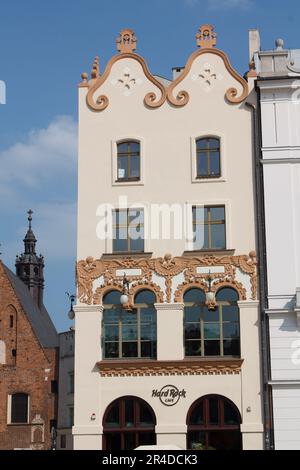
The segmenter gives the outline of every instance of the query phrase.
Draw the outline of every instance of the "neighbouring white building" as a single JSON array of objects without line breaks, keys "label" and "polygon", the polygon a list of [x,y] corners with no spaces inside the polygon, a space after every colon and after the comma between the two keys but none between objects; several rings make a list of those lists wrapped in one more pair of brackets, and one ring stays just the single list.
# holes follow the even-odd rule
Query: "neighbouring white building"
[{"label": "neighbouring white building", "polygon": [[260,98],[262,146],[261,155],[261,170],[263,178],[263,197],[260,208],[264,213],[265,220],[266,274],[266,300],[264,308],[269,321],[270,361],[270,371],[269,384],[272,391],[274,440],[275,449],[300,449],[300,251],[299,247],[300,231],[300,50],[288,50],[281,39],[276,41],[276,48],[272,50],[260,50],[259,32],[254,30],[251,34],[250,51],[255,52],[254,59],[258,77],[257,82]]},{"label": "neighbouring white building", "polygon": [[90,80],[85,72],[79,87],[79,144],[77,290],[77,304],[75,308],[75,380],[74,449],[131,449],[145,445],[177,446],[192,449],[262,449],[264,438],[262,411],[262,386],[260,362],[260,311],[258,297],[253,172],[254,158],[252,112],[246,101],[256,103],[256,94],[253,86],[256,74],[251,70],[246,81],[232,67],[225,53],[216,48],[216,36],[211,25],[203,25],[197,34],[197,47],[183,68],[174,70],[173,81],[151,75],[143,58],[135,53],[136,38],[132,29],[123,30],[117,40],[118,54],[110,60],[105,70],[100,73],[99,60],[95,59]]},{"label": "neighbouring white building", "polygon": [[74,369],[75,335],[74,329],[70,329],[70,331],[63,332],[59,334],[59,370],[58,393],[58,412],[57,435],[57,450],[73,450],[73,442],[72,429],[74,418]]}]

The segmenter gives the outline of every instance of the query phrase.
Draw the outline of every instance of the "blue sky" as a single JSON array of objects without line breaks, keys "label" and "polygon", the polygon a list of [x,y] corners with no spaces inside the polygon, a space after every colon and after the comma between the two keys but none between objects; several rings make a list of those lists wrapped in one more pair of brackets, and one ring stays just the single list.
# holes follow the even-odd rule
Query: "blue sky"
[{"label": "blue sky", "polygon": [[67,329],[70,323],[66,315],[69,305],[64,291],[74,292],[74,271],[76,252],[76,150],[77,128],[77,84],[83,71],[90,71],[94,56],[99,54],[101,71],[111,56],[116,53],[115,40],[119,31],[127,26],[134,29],[138,39],[137,52],[144,56],[152,73],[170,77],[172,66],[182,66],[195,48],[195,34],[202,23],[213,23],[218,36],[218,47],[227,52],[234,67],[243,75],[248,65],[248,29],[259,28],[264,49],[273,48],[276,37],[283,37],[287,48],[300,48],[299,23],[300,3],[296,0],[184,0],[88,0],[11,0],[0,5],[0,79],[5,81],[7,89],[6,105],[0,105],[0,237],[3,261],[14,270],[15,255],[23,250],[22,240],[26,230],[26,211],[31,207],[34,211],[33,227],[38,240],[38,251],[44,254],[46,259],[46,280],[45,303],[58,329]]}]

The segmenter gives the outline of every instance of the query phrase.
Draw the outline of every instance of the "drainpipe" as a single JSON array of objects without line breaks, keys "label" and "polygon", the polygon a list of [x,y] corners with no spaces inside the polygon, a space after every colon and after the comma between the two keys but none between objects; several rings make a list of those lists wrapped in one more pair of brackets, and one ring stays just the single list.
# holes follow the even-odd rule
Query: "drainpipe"
[{"label": "drainpipe", "polygon": [[246,105],[252,110],[253,122],[254,161],[255,183],[255,196],[257,233],[258,247],[258,274],[260,297],[261,342],[262,362],[263,395],[264,433],[264,440],[265,450],[274,450],[273,421],[272,403],[269,385],[271,367],[270,366],[270,350],[269,327],[269,321],[268,317],[265,313],[268,307],[268,294],[266,252],[265,217],[264,190],[263,170],[261,162],[262,135],[261,130],[260,107],[260,91],[256,84],[256,90],[258,98],[258,105],[246,102]]}]

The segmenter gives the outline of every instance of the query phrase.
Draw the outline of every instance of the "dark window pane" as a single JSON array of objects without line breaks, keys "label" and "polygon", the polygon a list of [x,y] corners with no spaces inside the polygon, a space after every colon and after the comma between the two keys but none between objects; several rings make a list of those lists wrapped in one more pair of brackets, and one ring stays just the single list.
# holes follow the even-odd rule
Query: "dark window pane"
[{"label": "dark window pane", "polygon": [[191,415],[189,424],[194,425],[203,425],[204,423],[203,405],[203,401],[201,401],[195,406]]},{"label": "dark window pane", "polygon": [[137,293],[134,299],[134,303],[137,304],[144,304],[151,305],[155,303],[156,301],[156,296],[152,291],[146,290],[142,290]]},{"label": "dark window pane", "polygon": [[140,157],[136,156],[132,156],[130,160],[130,174],[129,176],[133,178],[139,178],[140,176]]},{"label": "dark window pane", "polygon": [[130,243],[130,251],[143,252],[144,250],[144,245],[143,232],[142,234],[142,238],[140,238],[136,240],[131,240]]},{"label": "dark window pane", "polygon": [[134,450],[136,446],[136,433],[131,432],[129,433],[124,433],[124,450]]},{"label": "dark window pane", "polygon": [[120,422],[119,407],[119,403],[117,403],[111,408],[106,418],[105,425],[105,426],[112,427],[120,427]]},{"label": "dark window pane", "polygon": [[141,340],[149,340],[147,341],[155,340],[156,338],[156,328],[151,324],[144,324],[142,325],[141,326],[141,335],[140,333]]},{"label": "dark window pane", "polygon": [[184,312],[185,322],[199,322],[200,320],[200,310],[199,306],[195,306],[191,307],[185,307]]},{"label": "dark window pane", "polygon": [[123,324],[122,327],[122,341],[135,340],[136,342],[138,334],[137,333],[137,324],[131,323],[133,324]]},{"label": "dark window pane", "polygon": [[133,224],[133,225],[142,224],[144,223],[144,211],[141,209],[130,209],[128,212],[128,218],[129,222]]},{"label": "dark window pane", "polygon": [[220,156],[219,152],[213,152],[211,153],[210,162],[210,175],[213,176],[219,176],[220,174]]},{"label": "dark window pane", "polygon": [[212,340],[206,340],[204,343],[204,355],[207,356],[219,356],[220,354],[220,341]]},{"label": "dark window pane", "polygon": [[122,142],[124,143],[120,143],[117,145],[118,153],[128,153],[128,142]]},{"label": "dark window pane", "polygon": [[224,405],[224,424],[227,425],[238,425],[239,423],[239,418],[237,414],[235,409],[227,402],[225,400]]},{"label": "dark window pane", "polygon": [[204,138],[203,139],[199,139],[196,141],[197,149],[201,149],[201,150],[209,148],[208,147],[208,139]]},{"label": "dark window pane", "polygon": [[105,358],[118,358],[119,356],[119,346],[117,342],[111,342],[109,343],[105,343],[104,347],[105,353]]},{"label": "dark window pane", "polygon": [[17,394],[12,395],[11,400],[11,423],[27,423],[28,421],[28,394],[19,393]]},{"label": "dark window pane", "polygon": [[219,149],[220,147],[220,140],[217,138],[210,138],[209,141],[209,148],[212,149]]},{"label": "dark window pane", "polygon": [[239,338],[239,324],[237,323],[224,323],[223,326],[223,337],[226,339],[235,339]]},{"label": "dark window pane", "polygon": [[125,400],[125,427],[133,427],[134,425],[134,404],[133,400]]},{"label": "dark window pane", "polygon": [[233,450],[242,450],[241,439],[241,434],[239,430],[229,430],[227,431],[213,431],[209,433],[209,443],[208,450],[220,450],[220,451],[224,450],[228,451]]},{"label": "dark window pane", "polygon": [[211,220],[213,221],[217,221],[224,220],[225,218],[225,208],[223,207],[211,207],[210,210],[211,216]]},{"label": "dark window pane", "polygon": [[156,354],[154,346],[156,343],[149,341],[142,341],[141,344],[141,357],[146,358],[155,358]]},{"label": "dark window pane", "polygon": [[186,291],[184,295],[184,301],[185,303],[190,302],[192,302],[200,304],[204,304],[206,299],[205,298],[205,294],[202,290],[198,289],[191,289],[187,291]]},{"label": "dark window pane", "polygon": [[104,337],[105,341],[118,341],[119,335],[119,330],[118,325],[112,325],[110,326],[105,326],[104,333]]},{"label": "dark window pane", "polygon": [[120,303],[120,297],[121,293],[118,291],[109,291],[103,298],[103,304],[114,304],[119,305]]},{"label": "dark window pane", "polygon": [[106,450],[113,451],[119,451],[121,448],[121,434],[117,433],[113,433],[115,434],[105,434],[106,442]]},{"label": "dark window pane", "polygon": [[117,175],[118,179],[127,179],[129,175],[128,172],[128,157],[126,156],[119,156],[118,159],[118,173]]},{"label": "dark window pane", "polygon": [[204,338],[207,339],[219,339],[220,337],[220,324],[218,323],[205,323],[204,326]]},{"label": "dark window pane", "polygon": [[231,321],[238,322],[239,320],[239,310],[238,306],[234,305],[228,305],[230,306],[224,305],[222,305],[222,311],[223,321]]},{"label": "dark window pane", "polygon": [[138,357],[138,353],[137,342],[123,342],[122,345],[122,357]]},{"label": "dark window pane", "polygon": [[150,433],[151,432],[145,433],[146,432],[141,432],[138,434],[139,442],[139,446],[142,445],[155,445],[156,443],[156,435],[154,432]]},{"label": "dark window pane", "polygon": [[192,450],[205,450],[206,448],[206,433],[201,431],[197,431],[193,432],[190,432],[188,436],[189,437],[188,448]]},{"label": "dark window pane", "polygon": [[190,323],[185,325],[185,339],[189,340],[190,339],[200,339],[201,335],[200,328],[200,323]]},{"label": "dark window pane", "polygon": [[131,142],[130,145],[130,152],[133,153],[138,153],[139,155],[140,151],[140,144],[137,142]]},{"label": "dark window pane", "polygon": [[211,248],[221,249],[226,248],[226,243],[225,224],[213,224],[211,227]]},{"label": "dark window pane", "polygon": [[223,344],[224,354],[226,356],[235,356],[239,357],[240,355],[240,343],[239,339],[236,339],[232,340],[224,340]]},{"label": "dark window pane", "polygon": [[113,251],[116,252],[122,252],[128,251],[128,244],[127,240],[114,239],[113,242]]},{"label": "dark window pane", "polygon": [[219,321],[219,311],[218,309],[214,310],[210,310],[206,307],[203,308],[202,318],[203,318],[205,322],[214,321]]},{"label": "dark window pane", "polygon": [[[120,316],[120,309],[116,308],[108,309],[105,308],[104,310],[103,317],[104,324],[118,324],[118,320]],[[119,299],[119,303],[120,301],[120,297],[121,293],[118,293]]]},{"label": "dark window pane", "polygon": [[208,249],[212,248],[211,243],[209,236],[209,224],[208,226],[207,224],[203,226],[204,235],[203,233],[202,237],[203,241],[203,247],[199,246],[199,249]]},{"label": "dark window pane", "polygon": [[225,301],[236,302],[239,300],[239,296],[236,290],[233,290],[235,289],[225,287],[219,290],[216,295],[216,299],[219,301]]},{"label": "dark window pane", "polygon": [[197,175],[200,176],[204,176],[202,177],[208,176],[208,157],[206,152],[199,152],[197,156]]},{"label": "dark window pane", "polygon": [[218,403],[218,399],[210,398],[209,401],[209,424],[216,425],[218,424],[219,420],[219,414]]},{"label": "dark window pane", "polygon": [[150,410],[147,406],[142,403],[140,403],[140,425],[143,426],[154,426],[155,424],[152,414]]},{"label": "dark window pane", "polygon": [[185,356],[189,357],[190,356],[201,356],[201,345],[200,341],[196,340],[186,340],[185,343]]}]

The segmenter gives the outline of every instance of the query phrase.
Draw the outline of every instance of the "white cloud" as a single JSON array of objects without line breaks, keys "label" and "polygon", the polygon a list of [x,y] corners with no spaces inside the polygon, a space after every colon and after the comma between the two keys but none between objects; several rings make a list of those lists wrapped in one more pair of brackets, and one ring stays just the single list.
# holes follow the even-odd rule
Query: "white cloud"
[{"label": "white cloud", "polygon": [[[252,6],[253,4],[253,0],[207,0],[207,5],[210,9],[214,10],[221,9],[246,9]],[[202,4],[203,6],[203,1],[199,0],[184,0],[186,4],[190,6],[194,6]]]},{"label": "white cloud", "polygon": [[0,214],[6,222],[1,228],[0,236],[3,247],[3,256],[6,262],[12,263],[16,253],[20,253],[23,249],[22,240],[25,234],[27,224],[26,211],[30,208],[34,210],[33,228],[38,241],[37,249],[43,253],[48,259],[64,259],[74,257],[76,244],[76,205],[75,200],[77,148],[77,125],[71,116],[57,116],[46,128],[32,130],[28,133],[28,137],[22,142],[17,142],[9,148],[0,152]]},{"label": "white cloud", "polygon": [[19,142],[15,144],[8,149],[0,152],[0,159],[1,169],[0,178],[1,192],[11,190],[11,185],[21,184],[27,187],[35,188],[41,185],[45,181],[56,176],[75,168],[76,155],[77,151],[77,126],[72,117],[68,116],[58,116],[44,129],[36,129],[30,131],[26,142]]}]

